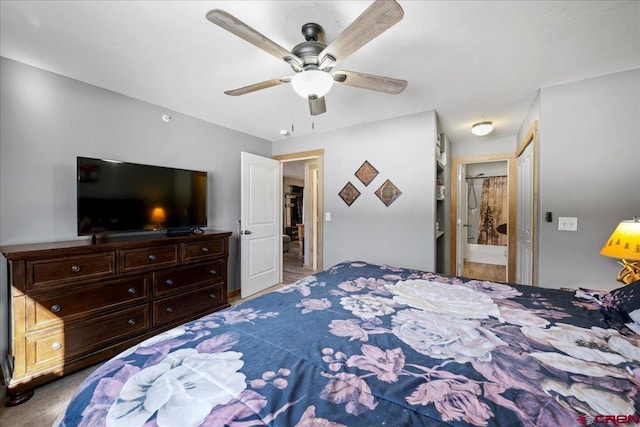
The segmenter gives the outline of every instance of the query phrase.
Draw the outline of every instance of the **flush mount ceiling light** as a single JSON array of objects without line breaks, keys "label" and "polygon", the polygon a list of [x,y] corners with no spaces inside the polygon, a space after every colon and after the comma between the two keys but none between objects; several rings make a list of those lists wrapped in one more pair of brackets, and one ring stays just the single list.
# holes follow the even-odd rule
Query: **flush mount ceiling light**
[{"label": "flush mount ceiling light", "polygon": [[307,100],[310,97],[321,98],[331,89],[333,82],[333,77],[327,72],[315,69],[300,72],[293,76],[291,83],[296,93]]},{"label": "flush mount ceiling light", "polygon": [[475,135],[479,136],[483,136],[489,134],[493,129],[493,125],[491,121],[482,121],[484,122],[480,122],[473,124],[471,132]]}]

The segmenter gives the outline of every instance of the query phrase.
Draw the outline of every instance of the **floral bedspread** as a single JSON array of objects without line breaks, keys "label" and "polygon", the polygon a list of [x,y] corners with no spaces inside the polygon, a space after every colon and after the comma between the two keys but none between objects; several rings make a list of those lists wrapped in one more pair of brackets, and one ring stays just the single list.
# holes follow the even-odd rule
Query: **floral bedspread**
[{"label": "floral bedspread", "polygon": [[59,426],[278,426],[514,426],[561,426],[584,425],[606,416],[633,417],[640,413],[640,337],[629,330],[607,322],[596,303],[578,300],[571,292],[464,279],[362,262],[340,264],[274,292],[172,329],[127,350],[98,368],[79,388]]}]

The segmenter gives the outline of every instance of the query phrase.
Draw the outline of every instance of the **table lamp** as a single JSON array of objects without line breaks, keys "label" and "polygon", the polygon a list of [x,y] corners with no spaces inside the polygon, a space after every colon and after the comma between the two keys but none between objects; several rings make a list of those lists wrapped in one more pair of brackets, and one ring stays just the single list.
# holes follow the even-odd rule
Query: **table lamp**
[{"label": "table lamp", "polygon": [[160,207],[156,207],[152,210],[151,219],[150,217],[151,222],[155,224],[156,229],[161,229],[163,224],[166,220],[166,213],[164,208]]},{"label": "table lamp", "polygon": [[636,216],[631,220],[621,221],[609,238],[600,252],[601,255],[620,259],[620,263],[623,267],[618,275],[617,280],[625,284],[629,284],[640,279],[640,267],[637,262],[640,261],[640,217]]}]

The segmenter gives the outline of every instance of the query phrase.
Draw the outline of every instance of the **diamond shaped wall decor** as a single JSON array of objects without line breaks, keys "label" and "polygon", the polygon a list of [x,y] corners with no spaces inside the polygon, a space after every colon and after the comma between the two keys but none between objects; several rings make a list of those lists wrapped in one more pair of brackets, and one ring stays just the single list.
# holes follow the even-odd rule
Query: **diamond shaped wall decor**
[{"label": "diamond shaped wall decor", "polygon": [[365,186],[368,186],[378,174],[379,172],[367,161],[365,161],[356,172],[355,175]]},{"label": "diamond shaped wall decor", "polygon": [[345,203],[349,206],[361,195],[360,191],[349,181],[342,189],[339,193],[339,195]]},{"label": "diamond shaped wall decor", "polygon": [[388,207],[403,193],[388,179],[375,191],[376,196]]}]

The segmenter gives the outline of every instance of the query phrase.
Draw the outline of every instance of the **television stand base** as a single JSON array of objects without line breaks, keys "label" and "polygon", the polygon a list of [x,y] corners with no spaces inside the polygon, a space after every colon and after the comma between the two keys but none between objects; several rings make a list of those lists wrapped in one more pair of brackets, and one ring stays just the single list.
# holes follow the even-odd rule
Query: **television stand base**
[{"label": "television stand base", "polygon": [[177,229],[173,229],[167,230],[167,236],[172,237],[189,235],[193,232],[191,228],[175,228]]}]

